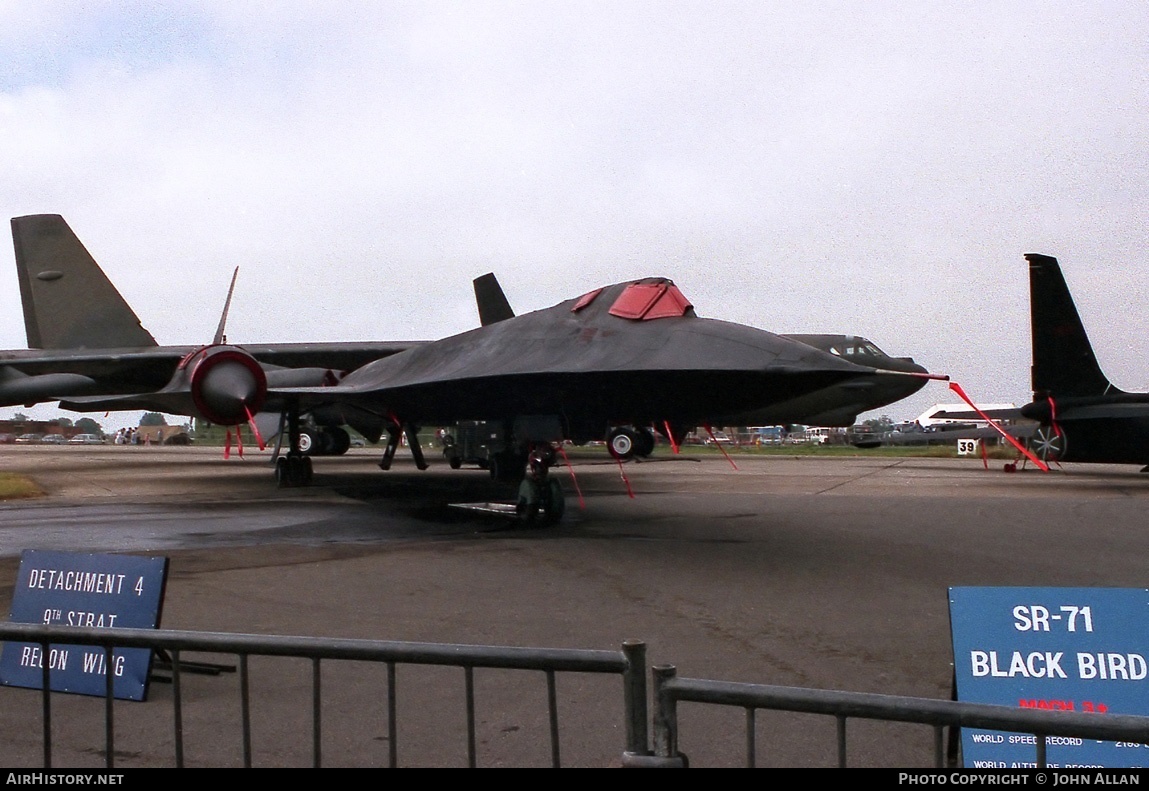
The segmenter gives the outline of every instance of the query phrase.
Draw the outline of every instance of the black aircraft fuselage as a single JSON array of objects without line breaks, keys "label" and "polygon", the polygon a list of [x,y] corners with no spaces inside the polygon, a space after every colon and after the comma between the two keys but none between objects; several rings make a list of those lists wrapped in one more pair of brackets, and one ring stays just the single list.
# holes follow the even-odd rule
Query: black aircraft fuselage
[{"label": "black aircraft fuselage", "polygon": [[[802,424],[827,427],[848,427],[854,425],[861,413],[877,409],[906,398],[920,390],[926,380],[922,378],[895,376],[885,376],[839,383],[795,401],[780,404],[743,415],[730,425],[773,425]],[[888,371],[926,375],[926,369],[909,357],[892,357],[865,338],[856,336],[821,334],[783,334],[784,338],[801,342],[856,364]]]},{"label": "black aircraft fuselage", "polygon": [[512,421],[524,416],[543,416],[561,424],[564,436],[577,442],[602,437],[610,425],[723,425],[854,382],[864,383],[890,376],[911,393],[924,384],[924,375],[892,373],[857,364],[804,343],[743,325],[699,317],[670,280],[652,278],[613,285],[546,309],[511,318],[381,359],[353,372],[326,393],[312,389],[305,394],[308,401],[326,396],[395,415],[398,420],[433,425],[463,420]]}]

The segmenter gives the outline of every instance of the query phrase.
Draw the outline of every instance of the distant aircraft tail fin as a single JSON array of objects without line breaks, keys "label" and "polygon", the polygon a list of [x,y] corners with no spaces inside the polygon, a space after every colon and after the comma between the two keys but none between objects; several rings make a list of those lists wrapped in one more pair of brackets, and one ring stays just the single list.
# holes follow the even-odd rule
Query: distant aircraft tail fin
[{"label": "distant aircraft tail fin", "polygon": [[1100,368],[1056,258],[1038,254],[1025,254],[1030,270],[1032,341],[1032,386],[1036,397],[1094,396],[1121,392],[1111,384]]},{"label": "distant aircraft tail fin", "polygon": [[17,268],[29,348],[48,349],[146,347],[158,345],[152,335],[142,327],[139,319],[60,215],[32,215],[12,218],[11,223]]},{"label": "distant aircraft tail fin", "polygon": [[475,294],[481,325],[486,326],[514,317],[515,314],[494,274],[489,273],[477,278],[473,282]]}]

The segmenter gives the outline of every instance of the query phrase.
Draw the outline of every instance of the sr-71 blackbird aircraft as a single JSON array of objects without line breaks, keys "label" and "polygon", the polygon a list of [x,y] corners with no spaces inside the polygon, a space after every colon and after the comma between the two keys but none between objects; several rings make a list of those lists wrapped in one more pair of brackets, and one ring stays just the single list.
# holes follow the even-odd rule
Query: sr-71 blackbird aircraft
[{"label": "sr-71 blackbird aircraft", "polygon": [[[1149,465],[1149,393],[1129,393],[1116,388],[1102,372],[1056,258],[1039,254],[1025,254],[1030,276],[1033,400],[1017,410],[991,411],[989,416],[998,418],[1023,417],[1038,422],[1029,441],[1031,450],[1044,462],[1084,462]],[[947,413],[946,417],[963,417],[969,413]]]},{"label": "sr-71 blackbird aircraft", "polygon": [[[747,326],[697,317],[691,304],[671,280],[649,278],[601,288],[542,310],[489,323],[477,329],[408,350],[364,366],[327,388],[283,388],[274,395],[288,403],[288,413],[341,402],[390,417],[386,465],[397,447],[401,430],[407,436],[418,463],[423,464],[414,428],[419,425],[446,425],[462,420],[482,420],[500,428],[490,460],[493,475],[511,477],[527,463],[530,472],[520,492],[520,504],[551,517],[561,510],[561,489],[546,477],[552,443],[570,440],[576,443],[630,433],[637,443],[650,426],[658,427],[676,444],[695,426],[744,424],[767,409],[781,410],[832,389],[867,384],[886,377],[906,381],[906,393],[916,391],[927,378],[942,378],[922,372],[897,372],[860,365],[805,344]],[[284,476],[298,475],[290,457],[284,461]]]},{"label": "sr-71 blackbird aircraft", "polygon": [[[653,425],[677,441],[689,428],[710,423],[815,422],[814,416],[853,421],[857,411],[876,408],[917,391],[931,375],[908,359],[887,357],[866,341],[845,336],[800,336],[831,351],[745,326],[696,317],[692,306],[671,281],[657,278],[618,284],[538,312],[515,317],[492,278],[475,282],[484,327],[430,344],[283,344],[241,348],[225,344],[220,329],[209,347],[159,347],[58,215],[40,215],[12,220],[30,346],[61,347],[52,350],[0,353],[0,400],[62,400],[62,406],[83,411],[140,408],[194,415],[225,425],[242,423],[262,408],[283,414],[292,448],[276,465],[282,483],[305,483],[311,463],[300,451],[300,418],[307,414],[333,414],[374,440],[386,430],[389,440],[383,466],[389,465],[401,432],[408,434],[417,462],[423,464],[414,429],[419,425],[448,425],[461,420],[487,420],[500,427],[491,458],[492,474],[514,478],[526,465],[528,449],[554,441],[628,437],[640,453]],[[98,311],[71,328],[64,319],[75,306],[52,295],[62,281],[93,282],[88,299]],[[542,452],[533,467],[544,481],[550,455]],[[92,343],[112,348],[79,348]]]}]

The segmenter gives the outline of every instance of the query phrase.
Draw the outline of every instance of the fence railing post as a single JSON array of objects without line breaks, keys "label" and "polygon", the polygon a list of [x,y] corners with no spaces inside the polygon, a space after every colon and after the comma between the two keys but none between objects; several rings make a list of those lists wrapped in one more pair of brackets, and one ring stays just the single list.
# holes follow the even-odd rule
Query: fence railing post
[{"label": "fence railing post", "polygon": [[665,692],[665,684],[677,676],[675,665],[660,665],[652,668],[652,676],[654,689],[653,736],[654,754],[661,758],[674,758],[677,754],[677,729],[676,700]]},{"label": "fence railing post", "polygon": [[623,675],[624,691],[624,709],[626,721],[626,752],[639,755],[650,755],[650,748],[648,738],[646,666],[646,645],[644,641],[632,639],[623,641],[622,648],[628,666]]}]

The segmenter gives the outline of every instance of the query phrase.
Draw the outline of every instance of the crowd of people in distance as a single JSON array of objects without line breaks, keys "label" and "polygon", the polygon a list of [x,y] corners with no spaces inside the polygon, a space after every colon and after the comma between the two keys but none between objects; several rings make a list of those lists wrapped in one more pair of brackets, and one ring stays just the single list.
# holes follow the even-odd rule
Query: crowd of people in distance
[{"label": "crowd of people in distance", "polygon": [[138,428],[132,427],[118,429],[113,436],[113,444],[118,445],[151,445],[151,436],[139,432]]}]

